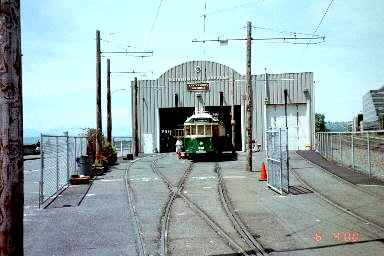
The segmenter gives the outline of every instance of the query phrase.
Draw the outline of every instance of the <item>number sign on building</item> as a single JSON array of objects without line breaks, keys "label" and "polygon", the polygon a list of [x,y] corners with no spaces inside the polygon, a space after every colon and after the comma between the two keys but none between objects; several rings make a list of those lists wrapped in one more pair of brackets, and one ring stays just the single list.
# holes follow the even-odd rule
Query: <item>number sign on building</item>
[{"label": "number sign on building", "polygon": [[209,90],[209,83],[203,82],[201,83],[187,83],[187,89],[188,91],[197,92],[204,92]]}]

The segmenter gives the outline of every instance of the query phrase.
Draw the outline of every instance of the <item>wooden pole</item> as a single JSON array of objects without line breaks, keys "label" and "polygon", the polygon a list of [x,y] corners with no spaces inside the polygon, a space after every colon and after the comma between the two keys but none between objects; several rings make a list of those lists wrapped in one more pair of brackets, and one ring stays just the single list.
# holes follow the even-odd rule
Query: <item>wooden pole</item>
[{"label": "wooden pole", "polygon": [[102,124],[101,103],[101,60],[100,39],[100,32],[98,29],[96,32],[96,129],[97,133],[96,140],[96,161],[101,160],[102,156]]},{"label": "wooden pole", "polygon": [[111,98],[110,81],[110,73],[111,75],[110,68],[110,59],[107,59],[107,140],[111,145],[112,143],[112,121],[111,102]]},{"label": "wooden pole", "polygon": [[251,22],[247,22],[247,29],[246,52],[246,74],[247,96],[247,136],[248,134],[247,142],[248,146],[247,159],[247,171],[252,171],[252,153],[253,137],[252,133],[253,129],[253,92],[252,88],[251,67],[251,48],[252,36],[251,34],[252,30],[252,26]]},{"label": "wooden pole", "polygon": [[134,104],[134,148],[133,146],[134,151],[134,153],[133,151],[134,156],[138,156],[139,150],[139,144],[138,125],[138,90],[137,77],[135,77],[134,80],[134,98],[133,96]]},{"label": "wooden pole", "polygon": [[20,0],[1,0],[0,5],[1,14],[0,25],[0,109],[0,135],[0,209],[0,255],[23,255],[23,205],[24,201],[23,190],[23,133],[22,88],[22,65],[21,42],[20,7]]},{"label": "wooden pole", "polygon": [[236,123],[235,120],[235,86],[234,75],[232,72],[232,98],[231,115],[231,120],[232,136],[231,134],[232,140],[232,152],[235,153],[236,149],[236,144],[235,146],[236,141],[235,139],[236,135],[235,128]]}]

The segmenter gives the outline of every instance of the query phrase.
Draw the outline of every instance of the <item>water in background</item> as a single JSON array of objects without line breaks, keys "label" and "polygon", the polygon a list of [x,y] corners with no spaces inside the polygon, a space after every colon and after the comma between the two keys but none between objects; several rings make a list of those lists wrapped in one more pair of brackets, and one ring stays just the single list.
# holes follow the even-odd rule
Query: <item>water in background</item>
[{"label": "water in background", "polygon": [[40,139],[40,137],[24,137],[23,140],[23,144],[25,145],[29,145],[37,143]]}]

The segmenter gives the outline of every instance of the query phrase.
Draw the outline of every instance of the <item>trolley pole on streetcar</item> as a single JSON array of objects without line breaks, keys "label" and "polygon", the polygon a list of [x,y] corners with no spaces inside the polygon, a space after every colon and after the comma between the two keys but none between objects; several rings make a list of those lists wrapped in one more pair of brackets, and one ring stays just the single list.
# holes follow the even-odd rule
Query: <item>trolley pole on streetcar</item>
[{"label": "trolley pole on streetcar", "polygon": [[253,171],[252,166],[252,157],[253,159],[252,153],[253,137],[252,133],[253,127],[252,121],[253,123],[253,91],[252,87],[251,68],[251,54],[252,32],[252,25],[250,21],[248,21],[247,24],[247,28],[246,51],[246,74],[247,96],[247,109],[246,107],[247,115],[247,140],[248,145],[247,160],[247,171]]}]

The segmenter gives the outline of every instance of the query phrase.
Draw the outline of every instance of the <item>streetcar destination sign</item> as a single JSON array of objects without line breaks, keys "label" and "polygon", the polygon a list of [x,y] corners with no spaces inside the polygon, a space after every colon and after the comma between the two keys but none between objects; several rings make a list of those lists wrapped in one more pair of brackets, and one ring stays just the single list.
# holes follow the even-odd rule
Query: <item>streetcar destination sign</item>
[{"label": "streetcar destination sign", "polygon": [[209,83],[203,82],[199,83],[187,83],[187,89],[188,91],[199,92],[204,92],[209,90]]}]

